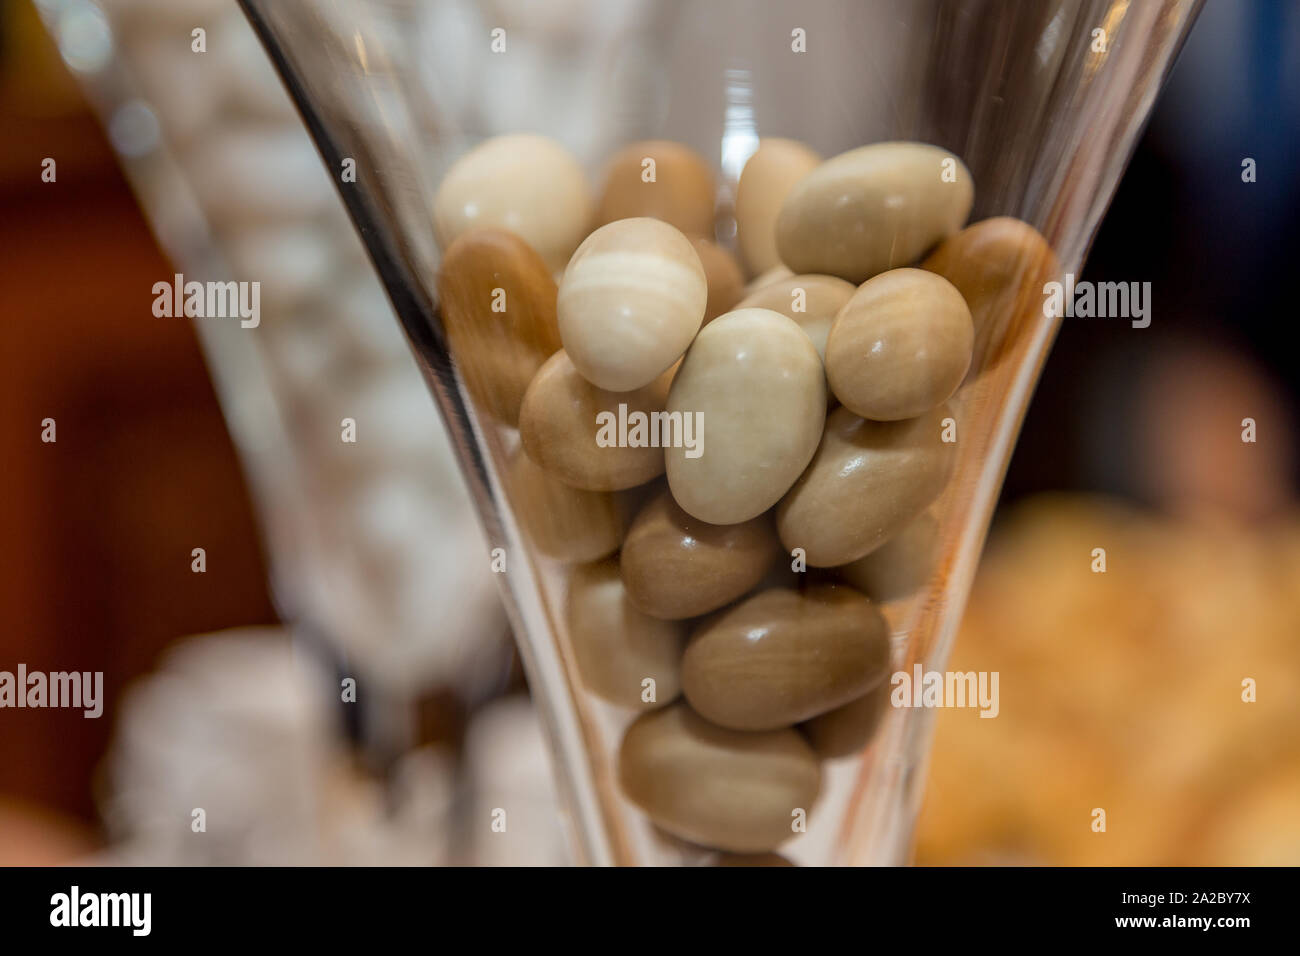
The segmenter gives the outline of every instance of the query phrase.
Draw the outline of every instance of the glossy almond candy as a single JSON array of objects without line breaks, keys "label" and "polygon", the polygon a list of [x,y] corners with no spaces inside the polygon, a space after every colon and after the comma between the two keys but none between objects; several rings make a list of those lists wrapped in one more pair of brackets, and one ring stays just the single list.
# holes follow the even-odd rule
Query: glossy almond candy
[{"label": "glossy almond candy", "polygon": [[838,569],[839,576],[874,600],[882,603],[906,598],[915,592],[932,574],[938,553],[938,522],[932,512],[928,511],[920,515],[880,547],[864,557]]},{"label": "glossy almond candy", "polygon": [[833,759],[858,754],[869,744],[882,724],[888,709],[892,685],[888,675],[875,688],[859,698],[801,724],[799,728],[809,740],[818,755],[824,759]]},{"label": "glossy almond candy", "polygon": [[[562,349],[543,364],[525,394],[519,418],[520,440],[529,457],[555,477],[577,488],[600,491],[624,490],[650,481],[664,472],[664,451],[655,444],[651,446],[648,426],[636,433],[638,415],[651,422],[653,413],[663,413],[673,372],[669,370],[648,386],[633,391],[616,393],[599,389],[582,377]],[[619,420],[627,421],[628,443],[619,444]]]},{"label": "glossy almond candy", "polygon": [[570,578],[566,609],[569,636],[582,681],[594,694],[611,703],[632,709],[651,709],[668,705],[680,695],[680,661],[686,635],[683,624],[655,619],[637,610],[629,601],[615,558],[575,568]]},{"label": "glossy almond candy", "polygon": [[695,712],[720,726],[742,731],[773,730],[807,720],[858,698],[885,679],[889,661],[888,627],[873,602],[847,586],[815,585],[801,591],[777,588],[760,592],[702,624],[689,641],[681,667],[685,695]]},{"label": "glossy almond candy", "polygon": [[827,337],[836,315],[853,296],[856,290],[851,283],[833,276],[817,275],[804,275],[784,278],[773,281],[747,295],[736,308],[763,308],[778,312],[799,324],[812,340],[819,354],[824,360]]},{"label": "glossy almond candy", "polygon": [[511,459],[506,478],[507,489],[515,514],[533,546],[545,555],[564,562],[591,562],[607,556],[619,548],[624,527],[616,500],[612,494],[573,488],[548,474],[519,449]]},{"label": "glossy almond candy", "polygon": [[957,157],[940,147],[914,142],[885,142],[857,148],[829,159],[795,185],[784,203],[777,224],[777,248],[782,261],[796,273],[832,274],[857,284],[888,269],[910,265],[943,239],[959,230],[967,220],[973,201],[973,183],[968,170]]},{"label": "glossy almond candy", "polygon": [[706,274],[708,293],[704,318],[704,324],[732,309],[744,294],[744,276],[737,262],[730,252],[708,239],[695,238],[693,244]]},{"label": "glossy almond candy", "polygon": [[573,364],[584,377],[600,388],[617,392],[629,391],[649,385],[682,356],[702,324],[708,293],[706,274],[692,243],[674,227],[652,218],[624,219],[599,228],[583,241],[566,268],[559,290],[557,310],[561,340]]},{"label": "glossy almond candy", "polygon": [[717,609],[744,595],[759,583],[779,555],[779,545],[770,515],[765,514],[735,525],[712,525],[690,516],[679,507],[667,489],[647,503],[629,527],[620,557],[622,573],[632,603],[642,611],[657,618],[678,619],[698,616]]},{"label": "glossy almond candy", "polygon": [[794,835],[792,825],[795,809],[810,813],[820,788],[820,767],[811,746],[794,729],[752,734],[730,731],[706,721],[681,702],[638,718],[626,732],[619,752],[619,781],[625,795],[643,809],[658,827],[683,840],[736,853],[768,853]]},{"label": "glossy almond candy", "polygon": [[662,220],[689,235],[706,236],[714,233],[715,180],[709,165],[698,153],[683,145],[672,141],[656,140],[631,143],[613,156],[607,167],[605,182],[597,213],[598,222],[603,225],[623,219],[646,217]]},{"label": "glossy almond candy", "polygon": [[796,547],[804,549],[809,566],[830,567],[851,563],[880,547],[930,505],[944,487],[954,466],[956,442],[944,442],[945,432],[959,439],[960,431],[954,420],[948,428],[945,423],[953,414],[945,404],[919,418],[897,422],[876,422],[860,418],[844,407],[828,415],[825,430],[812,462],[777,508],[777,528],[783,546],[788,552]]},{"label": "glossy almond candy", "polygon": [[821,361],[809,337],[791,319],[766,309],[742,309],[725,314],[701,330],[673,380],[667,407],[668,413],[693,416],[698,426],[696,458],[685,445],[666,449],[667,477],[675,500],[691,516],[713,524],[733,524],[751,520],[775,504],[799,476],[814,453],[825,412],[826,393]]},{"label": "glossy almond candy", "polygon": [[958,289],[970,308],[975,330],[974,368],[982,370],[993,366],[1017,337],[1036,322],[1043,322],[1044,284],[1060,277],[1060,264],[1046,240],[1030,225],[1014,218],[998,217],[976,223],[945,240],[922,264],[922,268],[942,276]]},{"label": "glossy almond candy", "polygon": [[793,187],[820,164],[821,156],[799,141],[780,138],[764,138],[745,164],[738,183],[735,205],[739,247],[750,274],[760,274],[781,264],[776,245],[776,225],[782,205]]},{"label": "glossy almond candy", "polygon": [[524,393],[539,368],[560,346],[555,310],[556,287],[544,262],[523,240],[508,231],[483,228],[465,233],[447,248],[437,282],[441,314],[452,354],[471,395],[490,416],[509,425],[516,425]]},{"label": "glossy almond candy", "polygon": [[445,250],[462,234],[475,227],[499,227],[517,234],[537,251],[552,272],[562,268],[589,230],[594,209],[589,187],[580,164],[563,146],[545,137],[528,134],[499,136],[485,141],[457,160],[446,173],[434,199],[434,223],[438,245]]},{"label": "glossy almond candy", "polygon": [[900,268],[881,273],[860,286],[834,319],[825,347],[826,374],[833,394],[845,407],[862,417],[885,422],[916,417],[952,397],[970,366],[974,333],[970,311],[960,292],[943,277],[920,269]]}]

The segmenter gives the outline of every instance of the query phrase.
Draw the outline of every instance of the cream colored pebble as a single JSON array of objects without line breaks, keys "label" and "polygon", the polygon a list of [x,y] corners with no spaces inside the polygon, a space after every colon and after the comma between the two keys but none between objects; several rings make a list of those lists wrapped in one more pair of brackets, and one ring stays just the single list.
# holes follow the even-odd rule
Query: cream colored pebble
[{"label": "cream colored pebble", "polygon": [[847,408],[867,419],[890,421],[917,417],[953,395],[971,364],[974,330],[970,311],[960,292],[943,277],[920,269],[900,268],[882,273],[864,283],[838,313],[830,329],[825,350],[826,373],[833,394]]},{"label": "cream colored pebble", "polygon": [[650,816],[654,823],[671,834],[695,843],[737,853],[768,852],[794,836],[792,821],[800,810],[809,815],[820,788],[820,768],[812,748],[797,731],[790,729],[767,732],[740,732],[723,729],[703,719],[682,702],[639,718],[626,732],[619,754],[619,781],[624,794]]},{"label": "cream colored pebble", "polygon": [[792,188],[821,163],[821,156],[797,140],[779,138],[763,138],[755,152],[746,162],[738,183],[735,205],[739,247],[750,274],[758,275],[782,264],[776,244],[776,225],[782,205]]},{"label": "cream colored pebble", "polygon": [[464,232],[476,226],[500,227],[516,234],[538,252],[551,270],[561,269],[587,233],[593,217],[593,200],[582,166],[564,147],[549,138],[528,134],[515,134],[488,139],[454,162],[441,182],[434,200],[434,225],[439,246],[445,250]]},{"label": "cream colored pebble", "polygon": [[734,524],[752,519],[774,505],[797,479],[815,452],[825,414],[826,394],[822,364],[808,335],[792,320],[767,309],[741,309],[723,315],[702,329],[683,361],[670,389],[667,412],[696,423],[697,454],[686,446],[666,449],[667,478],[674,498],[686,513],[711,524]]},{"label": "cream colored pebble", "polygon": [[573,364],[588,381],[602,389],[619,393],[649,385],[683,355],[703,321],[709,291],[704,269],[691,241],[671,225],[649,218],[618,220],[598,229],[582,242],[567,266],[558,293],[557,314],[561,340]]},{"label": "cream colored pebble", "polygon": [[826,161],[795,186],[784,203],[777,224],[777,246],[782,261],[796,273],[821,273],[835,275],[857,284],[888,269],[912,264],[940,241],[962,228],[969,214],[974,196],[971,174],[956,156],[938,147],[922,143],[887,142],[857,148]]}]

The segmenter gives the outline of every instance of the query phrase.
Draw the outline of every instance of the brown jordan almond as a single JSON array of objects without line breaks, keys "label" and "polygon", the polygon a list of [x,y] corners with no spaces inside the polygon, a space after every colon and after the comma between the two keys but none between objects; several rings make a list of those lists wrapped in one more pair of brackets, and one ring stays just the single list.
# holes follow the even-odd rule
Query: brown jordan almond
[{"label": "brown jordan almond", "polygon": [[684,625],[651,617],[636,609],[629,600],[615,558],[576,568],[570,578],[566,609],[569,635],[579,671],[585,685],[600,698],[626,708],[649,709],[665,706],[680,695],[680,662],[686,634]]},{"label": "brown jordan almond", "polygon": [[830,567],[854,562],[882,545],[930,505],[946,484],[954,463],[956,442],[944,442],[945,424],[952,414],[946,404],[919,418],[896,422],[876,422],[863,419],[842,407],[828,415],[825,431],[812,462],[777,508],[777,527],[784,549],[804,548],[809,566]]},{"label": "brown jordan almond", "polygon": [[887,712],[892,685],[887,677],[875,688],[856,700],[814,718],[800,725],[800,729],[811,742],[818,755],[824,759],[833,759],[858,754],[865,748],[881,725]]},{"label": "brown jordan almond", "polygon": [[679,507],[667,490],[654,497],[634,519],[624,542],[620,558],[623,578],[634,606],[656,618],[677,619],[698,616],[717,609],[738,598],[759,584],[780,553],[771,515],[765,514],[735,525],[712,525],[692,517]]},{"label": "brown jordan almond", "polygon": [[[669,140],[633,142],[622,149],[608,162],[604,190],[598,206],[597,219],[601,225],[624,219],[646,217],[662,220],[688,235],[711,236],[714,231],[715,184],[713,174],[704,158],[684,145]],[[652,166],[646,160],[653,160],[653,181],[649,181]]]},{"label": "brown jordan almond", "polygon": [[968,170],[956,156],[936,146],[910,142],[888,142],[861,147],[829,159],[795,185],[783,205],[777,224],[777,247],[782,261],[796,273],[832,274],[858,284],[885,270],[912,264],[940,241],[959,230],[967,220],[973,200],[973,184]]},{"label": "brown jordan almond", "polygon": [[737,187],[735,210],[740,250],[750,273],[757,275],[782,264],[776,246],[776,225],[783,203],[794,186],[820,164],[821,156],[799,141],[779,138],[764,138],[744,166]]},{"label": "brown jordan almond", "polygon": [[682,681],[687,699],[698,714],[721,726],[741,731],[772,730],[813,718],[860,697],[885,679],[889,661],[888,627],[873,602],[847,586],[817,585],[802,591],[774,588],[757,594],[708,620],[692,635],[682,662]]},{"label": "brown jordan almond", "polygon": [[555,310],[557,289],[545,263],[520,237],[501,229],[478,228],[463,234],[447,248],[437,283],[442,318],[453,357],[471,395],[487,414],[507,424],[516,425],[523,396],[536,371],[560,346]]},{"label": "brown jordan almond", "polygon": [[820,789],[820,767],[811,746],[794,730],[753,733],[730,731],[707,722],[681,702],[641,717],[629,727],[622,743],[619,758],[619,780],[626,797],[642,808],[659,827],[684,840],[737,853],[759,853],[773,850],[793,835],[792,822],[794,810],[810,811]]},{"label": "brown jordan almond", "polygon": [[919,516],[883,545],[863,558],[837,569],[841,577],[876,601],[884,603],[908,597],[927,580],[933,571],[938,551],[938,522],[932,512],[926,511]]},{"label": "brown jordan almond", "polygon": [[538,372],[525,394],[519,418],[520,440],[529,457],[555,477],[577,488],[601,491],[623,490],[648,482],[664,472],[664,453],[662,447],[633,447],[598,443],[600,435],[609,437],[598,422],[598,416],[609,415],[617,422],[622,404],[628,416],[638,412],[648,417],[664,410],[673,373],[672,368],[648,386],[628,392],[610,392],[597,388],[581,376],[563,349],[551,357]]},{"label": "brown jordan almond", "polygon": [[693,244],[706,274],[708,293],[704,319],[705,325],[721,314],[731,310],[744,294],[744,276],[733,255],[725,249],[708,239],[695,238]]},{"label": "brown jordan almond", "polygon": [[831,390],[846,408],[867,419],[890,421],[916,417],[950,398],[961,383],[971,363],[973,332],[971,314],[960,292],[943,277],[920,269],[899,268],[878,275],[861,285],[834,319],[825,346],[826,371]]},{"label": "brown jordan almond", "polygon": [[961,292],[971,311],[975,331],[973,368],[978,372],[994,366],[1012,343],[1036,323],[1049,321],[1043,316],[1044,284],[1060,277],[1060,264],[1046,240],[1031,226],[1015,218],[997,217],[976,223],[944,241],[922,264],[923,268],[944,277]]},{"label": "brown jordan almond", "polygon": [[564,562],[587,562],[599,559],[618,549],[622,537],[623,523],[616,500],[612,494],[574,488],[549,475],[520,449],[511,458],[506,479],[507,491],[517,518],[533,545],[543,554]]}]

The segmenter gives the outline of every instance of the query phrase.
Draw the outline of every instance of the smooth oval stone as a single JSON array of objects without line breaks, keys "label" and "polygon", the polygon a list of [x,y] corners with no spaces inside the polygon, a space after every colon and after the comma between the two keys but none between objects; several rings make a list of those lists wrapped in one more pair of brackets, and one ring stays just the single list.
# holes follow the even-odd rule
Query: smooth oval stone
[{"label": "smooth oval stone", "polygon": [[829,568],[855,561],[878,548],[930,505],[946,484],[954,465],[956,442],[942,442],[943,422],[953,414],[945,405],[921,417],[900,422],[877,422],[866,420],[841,407],[829,414],[820,444],[810,465],[777,508],[778,532],[784,549],[803,548],[809,565]]},{"label": "smooth oval stone", "polygon": [[[782,208],[777,225],[777,247],[782,261],[796,273],[832,274],[858,284],[885,270],[912,264],[940,241],[959,230],[967,220],[973,201],[973,182],[964,164],[947,150],[921,143],[887,142],[857,148],[827,160],[793,187]],[[945,169],[951,170],[954,181],[944,182]]]},{"label": "smooth oval stone", "polygon": [[995,365],[1019,336],[1036,323],[1048,321],[1043,315],[1044,285],[1060,277],[1060,264],[1048,243],[1032,226],[1014,218],[998,217],[976,223],[945,240],[922,264],[922,268],[942,276],[955,286],[967,302],[974,324],[974,369],[982,371]]},{"label": "smooth oval stone", "polygon": [[844,406],[863,418],[886,421],[917,417],[950,397],[960,385],[970,365],[974,334],[970,312],[960,292],[942,277],[920,269],[899,268],[878,275],[861,285],[835,318],[828,336],[825,352],[826,373],[832,392]]},{"label": "smooth oval stone", "polygon": [[[651,443],[650,416],[664,411],[673,372],[671,368],[648,386],[628,392],[615,393],[597,388],[580,375],[563,349],[551,357],[538,372],[525,394],[519,418],[521,444],[531,459],[555,477],[577,488],[600,491],[624,490],[652,480],[664,471],[664,451]],[[648,423],[638,429],[638,422]]]},{"label": "smooth oval stone", "polygon": [[570,261],[559,288],[557,310],[561,340],[576,369],[595,386],[611,391],[628,391],[649,385],[682,356],[701,326],[709,293],[703,266],[689,239],[671,226],[652,218],[624,219],[599,228],[584,240]]},{"label": "smooth oval stone", "polygon": [[520,134],[496,137],[483,142],[456,161],[444,176],[434,199],[434,224],[438,245],[445,250],[463,233],[474,227],[499,227],[513,232],[535,249],[553,272],[562,268],[590,228],[594,206],[582,166],[563,146],[543,136]]},{"label": "smooth oval stone", "polygon": [[820,768],[811,746],[794,729],[754,734],[731,731],[709,723],[681,702],[638,718],[628,729],[619,752],[619,780],[624,793],[664,831],[693,843],[738,853],[759,853],[773,850],[792,836],[793,810],[810,811],[820,789]]},{"label": "smooth oval stone", "polygon": [[737,187],[735,210],[740,251],[751,274],[760,274],[781,264],[776,244],[776,226],[782,205],[793,187],[821,163],[821,156],[799,141],[779,138],[764,138],[744,166]]},{"label": "smooth oval stone", "polygon": [[800,591],[778,588],[763,591],[706,621],[691,637],[682,664],[683,689],[692,708],[706,719],[735,731],[772,730],[807,720],[858,698],[885,678],[889,662],[888,625],[872,601],[849,587],[821,584]]},{"label": "smooth oval stone", "polygon": [[[662,220],[689,235],[712,235],[714,231],[715,184],[713,174],[707,162],[693,150],[676,142],[659,140],[632,143],[615,154],[608,164],[605,184],[598,208],[598,222],[603,225],[623,219],[646,217]],[[653,181],[646,181],[651,175],[646,159],[654,160]]]},{"label": "smooth oval stone", "polygon": [[666,489],[643,507],[630,526],[620,555],[623,579],[632,603],[644,613],[663,619],[679,619],[698,616],[717,609],[744,595],[761,581],[781,552],[770,515],[764,514],[740,524],[712,525],[688,515]]},{"label": "smooth oval stone", "polygon": [[[681,694],[680,661],[686,635],[683,624],[653,618],[636,609],[629,600],[615,558],[575,568],[570,578],[566,607],[569,638],[583,683],[596,695],[613,704],[634,709],[650,709],[668,705]],[[653,700],[645,700],[649,689],[642,685],[646,679],[653,680]]]},{"label": "smooth oval stone", "polygon": [[708,239],[696,238],[693,243],[705,271],[708,289],[708,294],[704,318],[704,324],[732,309],[744,293],[744,276],[735,259],[730,252]]},{"label": "smooth oval stone", "polygon": [[832,276],[816,275],[804,275],[777,279],[750,293],[738,303],[737,308],[764,308],[781,313],[796,322],[811,338],[819,354],[824,360],[826,341],[832,324],[837,314],[856,292],[855,287],[849,282]]},{"label": "smooth oval stone", "polygon": [[801,729],[821,758],[834,759],[860,753],[876,734],[887,711],[892,685],[888,677],[862,697],[818,716],[800,725]]},{"label": "smooth oval stone", "polygon": [[883,603],[908,597],[928,579],[933,571],[938,552],[939,523],[931,511],[922,513],[883,545],[864,557],[838,569],[840,576],[873,599]]},{"label": "smooth oval stone", "polygon": [[543,554],[563,562],[591,562],[608,555],[619,548],[624,528],[617,502],[612,494],[574,488],[547,474],[520,449],[511,459],[506,480],[507,491],[515,514],[531,543]]},{"label": "smooth oval stone", "polygon": [[[556,287],[544,262],[523,240],[509,231],[482,227],[462,234],[446,251],[437,284],[442,319],[452,354],[469,392],[484,411],[496,419],[511,425],[517,424],[524,393],[539,368],[560,346],[555,310]],[[493,310],[498,302],[502,311]]]},{"label": "smooth oval stone", "polygon": [[822,364],[810,339],[796,323],[778,313],[762,309],[742,309],[725,314],[701,330],[682,363],[669,394],[667,413],[695,416],[699,456],[689,458],[686,446],[666,449],[667,478],[675,500],[689,515],[713,524],[733,524],[751,520],[775,504],[800,475],[814,453],[825,412],[826,394]]}]

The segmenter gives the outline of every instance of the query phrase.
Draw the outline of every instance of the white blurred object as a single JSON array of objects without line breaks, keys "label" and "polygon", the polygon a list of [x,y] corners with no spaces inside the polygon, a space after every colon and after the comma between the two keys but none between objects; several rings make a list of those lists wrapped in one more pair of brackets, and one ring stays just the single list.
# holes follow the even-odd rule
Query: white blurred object
[{"label": "white blurred object", "polygon": [[539,721],[530,700],[521,696],[501,699],[484,708],[472,721],[467,735],[465,756],[469,806],[461,825],[467,839],[470,863],[486,866],[558,866],[571,864],[568,840]]},{"label": "white blurred object", "polygon": [[[43,0],[42,11],[56,31],[73,6],[84,7],[104,24],[113,61],[86,78],[90,92],[106,121],[133,103],[157,121],[153,138],[130,137],[140,148],[118,147],[151,221],[186,279],[259,282],[261,325],[246,330],[220,319],[196,321],[226,414],[251,480],[268,543],[277,598],[287,613],[333,644],[346,669],[380,688],[390,714],[368,711],[387,747],[400,746],[411,715],[401,713],[429,686],[453,686],[471,699],[496,687],[509,656],[508,634],[483,539],[434,405],[332,181],[261,46],[235,0]],[[407,54],[410,38],[393,34],[373,55],[399,59]],[[344,418],[356,421],[357,442],[342,440]],[[193,51],[192,31],[205,31],[205,52]],[[401,119],[375,108],[377,122]]]},{"label": "white blurred object", "polygon": [[336,682],[281,629],[242,629],[188,638],[163,658],[159,671],[132,686],[125,697],[106,767],[101,813],[116,846],[102,862],[160,865],[318,865],[439,864],[445,862],[454,787],[451,760],[428,748],[416,750],[401,758],[390,789],[356,771],[340,743],[337,708],[343,706]]}]

